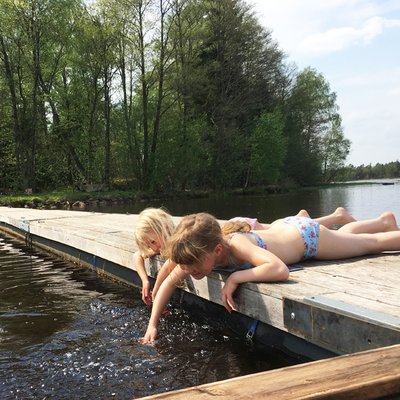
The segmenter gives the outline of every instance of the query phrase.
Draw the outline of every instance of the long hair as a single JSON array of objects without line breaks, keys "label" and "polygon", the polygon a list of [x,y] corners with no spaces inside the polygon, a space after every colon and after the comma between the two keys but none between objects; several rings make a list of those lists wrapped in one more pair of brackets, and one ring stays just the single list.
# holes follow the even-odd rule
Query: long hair
[{"label": "long hair", "polygon": [[174,224],[171,215],[161,208],[145,208],[139,215],[135,230],[135,238],[139,251],[144,258],[154,255],[148,244],[148,236],[151,232],[158,236],[162,244],[161,253],[167,241],[174,231]]},{"label": "long hair", "polygon": [[251,225],[245,221],[241,220],[232,220],[228,221],[222,225],[222,231],[223,235],[228,235],[235,232],[250,232],[252,229]]},{"label": "long hair", "polygon": [[206,254],[210,253],[215,249],[216,245],[223,242],[223,237],[221,228],[216,218],[206,212],[184,216],[176,229],[174,234],[170,237],[166,247],[165,256],[177,264],[188,265],[192,265],[201,261]]}]

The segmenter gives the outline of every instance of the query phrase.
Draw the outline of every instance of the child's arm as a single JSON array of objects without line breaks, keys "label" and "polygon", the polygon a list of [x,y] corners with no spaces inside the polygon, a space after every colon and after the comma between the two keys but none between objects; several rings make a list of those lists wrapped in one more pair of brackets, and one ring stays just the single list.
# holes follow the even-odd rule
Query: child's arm
[{"label": "child's arm", "polygon": [[157,274],[156,282],[155,283],[152,292],[152,299],[154,302],[157,293],[161,285],[167,277],[175,267],[176,265],[177,264],[170,260],[166,260],[160,269]]},{"label": "child's arm", "polygon": [[244,236],[238,235],[231,240],[231,250],[236,258],[249,263],[254,266],[253,268],[234,272],[228,277],[222,290],[222,302],[226,309],[230,312],[237,307],[233,299],[233,294],[240,283],[249,282],[267,282],[288,280],[289,275],[289,270],[285,263],[279,258],[269,251],[255,245]]},{"label": "child's arm", "polygon": [[142,282],[142,298],[143,302],[147,305],[151,304],[150,289],[150,284],[145,268],[144,264],[144,260],[139,251],[138,251],[134,253],[134,264],[137,272]]},{"label": "child's arm", "polygon": [[189,275],[181,269],[179,265],[177,265],[168,277],[161,285],[157,295],[153,304],[151,315],[147,329],[142,341],[143,344],[148,343],[152,341],[156,338],[158,332],[157,331],[159,320],[168,303],[169,300],[175,288],[177,283],[182,280]]}]

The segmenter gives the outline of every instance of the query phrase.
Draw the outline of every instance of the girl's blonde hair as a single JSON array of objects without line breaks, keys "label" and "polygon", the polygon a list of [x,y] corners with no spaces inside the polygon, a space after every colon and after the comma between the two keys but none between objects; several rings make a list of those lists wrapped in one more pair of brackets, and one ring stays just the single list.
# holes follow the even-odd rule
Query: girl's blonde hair
[{"label": "girl's blonde hair", "polygon": [[252,228],[250,224],[242,220],[232,220],[228,221],[222,225],[222,231],[223,235],[227,235],[236,232],[249,232],[253,229]]},{"label": "girl's blonde hair", "polygon": [[201,262],[203,257],[214,250],[217,244],[223,243],[223,237],[221,228],[216,218],[206,212],[184,216],[166,245],[165,256],[177,264],[188,265],[192,265],[196,263]]},{"label": "girl's blonde hair", "polygon": [[142,257],[146,258],[154,255],[153,251],[149,248],[148,239],[148,234],[154,233],[156,235],[160,238],[162,250],[170,236],[174,233],[174,224],[171,215],[161,208],[145,208],[139,215],[135,230],[135,236],[137,245]]}]

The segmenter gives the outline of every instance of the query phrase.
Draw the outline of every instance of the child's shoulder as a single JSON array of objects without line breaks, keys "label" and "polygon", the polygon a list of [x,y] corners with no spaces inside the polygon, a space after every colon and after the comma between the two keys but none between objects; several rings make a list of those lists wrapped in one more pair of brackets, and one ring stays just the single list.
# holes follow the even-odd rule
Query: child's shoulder
[{"label": "child's shoulder", "polygon": [[245,243],[249,241],[249,236],[251,236],[251,232],[239,231],[231,233],[230,233],[225,237],[230,245],[238,243]]},{"label": "child's shoulder", "polygon": [[253,231],[248,231],[250,232],[236,232],[230,235],[231,237],[229,240],[230,244],[234,246],[248,246],[249,242],[259,247],[266,249],[266,243],[264,239],[257,233]]}]

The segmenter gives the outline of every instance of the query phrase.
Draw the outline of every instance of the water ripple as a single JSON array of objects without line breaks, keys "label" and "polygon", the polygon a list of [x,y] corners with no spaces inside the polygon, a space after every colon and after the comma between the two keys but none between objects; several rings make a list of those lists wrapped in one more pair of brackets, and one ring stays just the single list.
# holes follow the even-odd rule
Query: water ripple
[{"label": "water ripple", "polygon": [[98,278],[92,271],[79,269],[71,264],[27,248],[0,235],[0,396],[1,400],[16,399],[130,399],[259,371],[270,367],[268,358],[255,353],[238,340],[212,327],[203,321],[196,321],[184,311],[173,309],[168,317],[164,317],[160,330],[160,338],[154,346],[142,345],[139,340],[145,331],[149,317],[149,309],[142,304],[139,291]]}]

